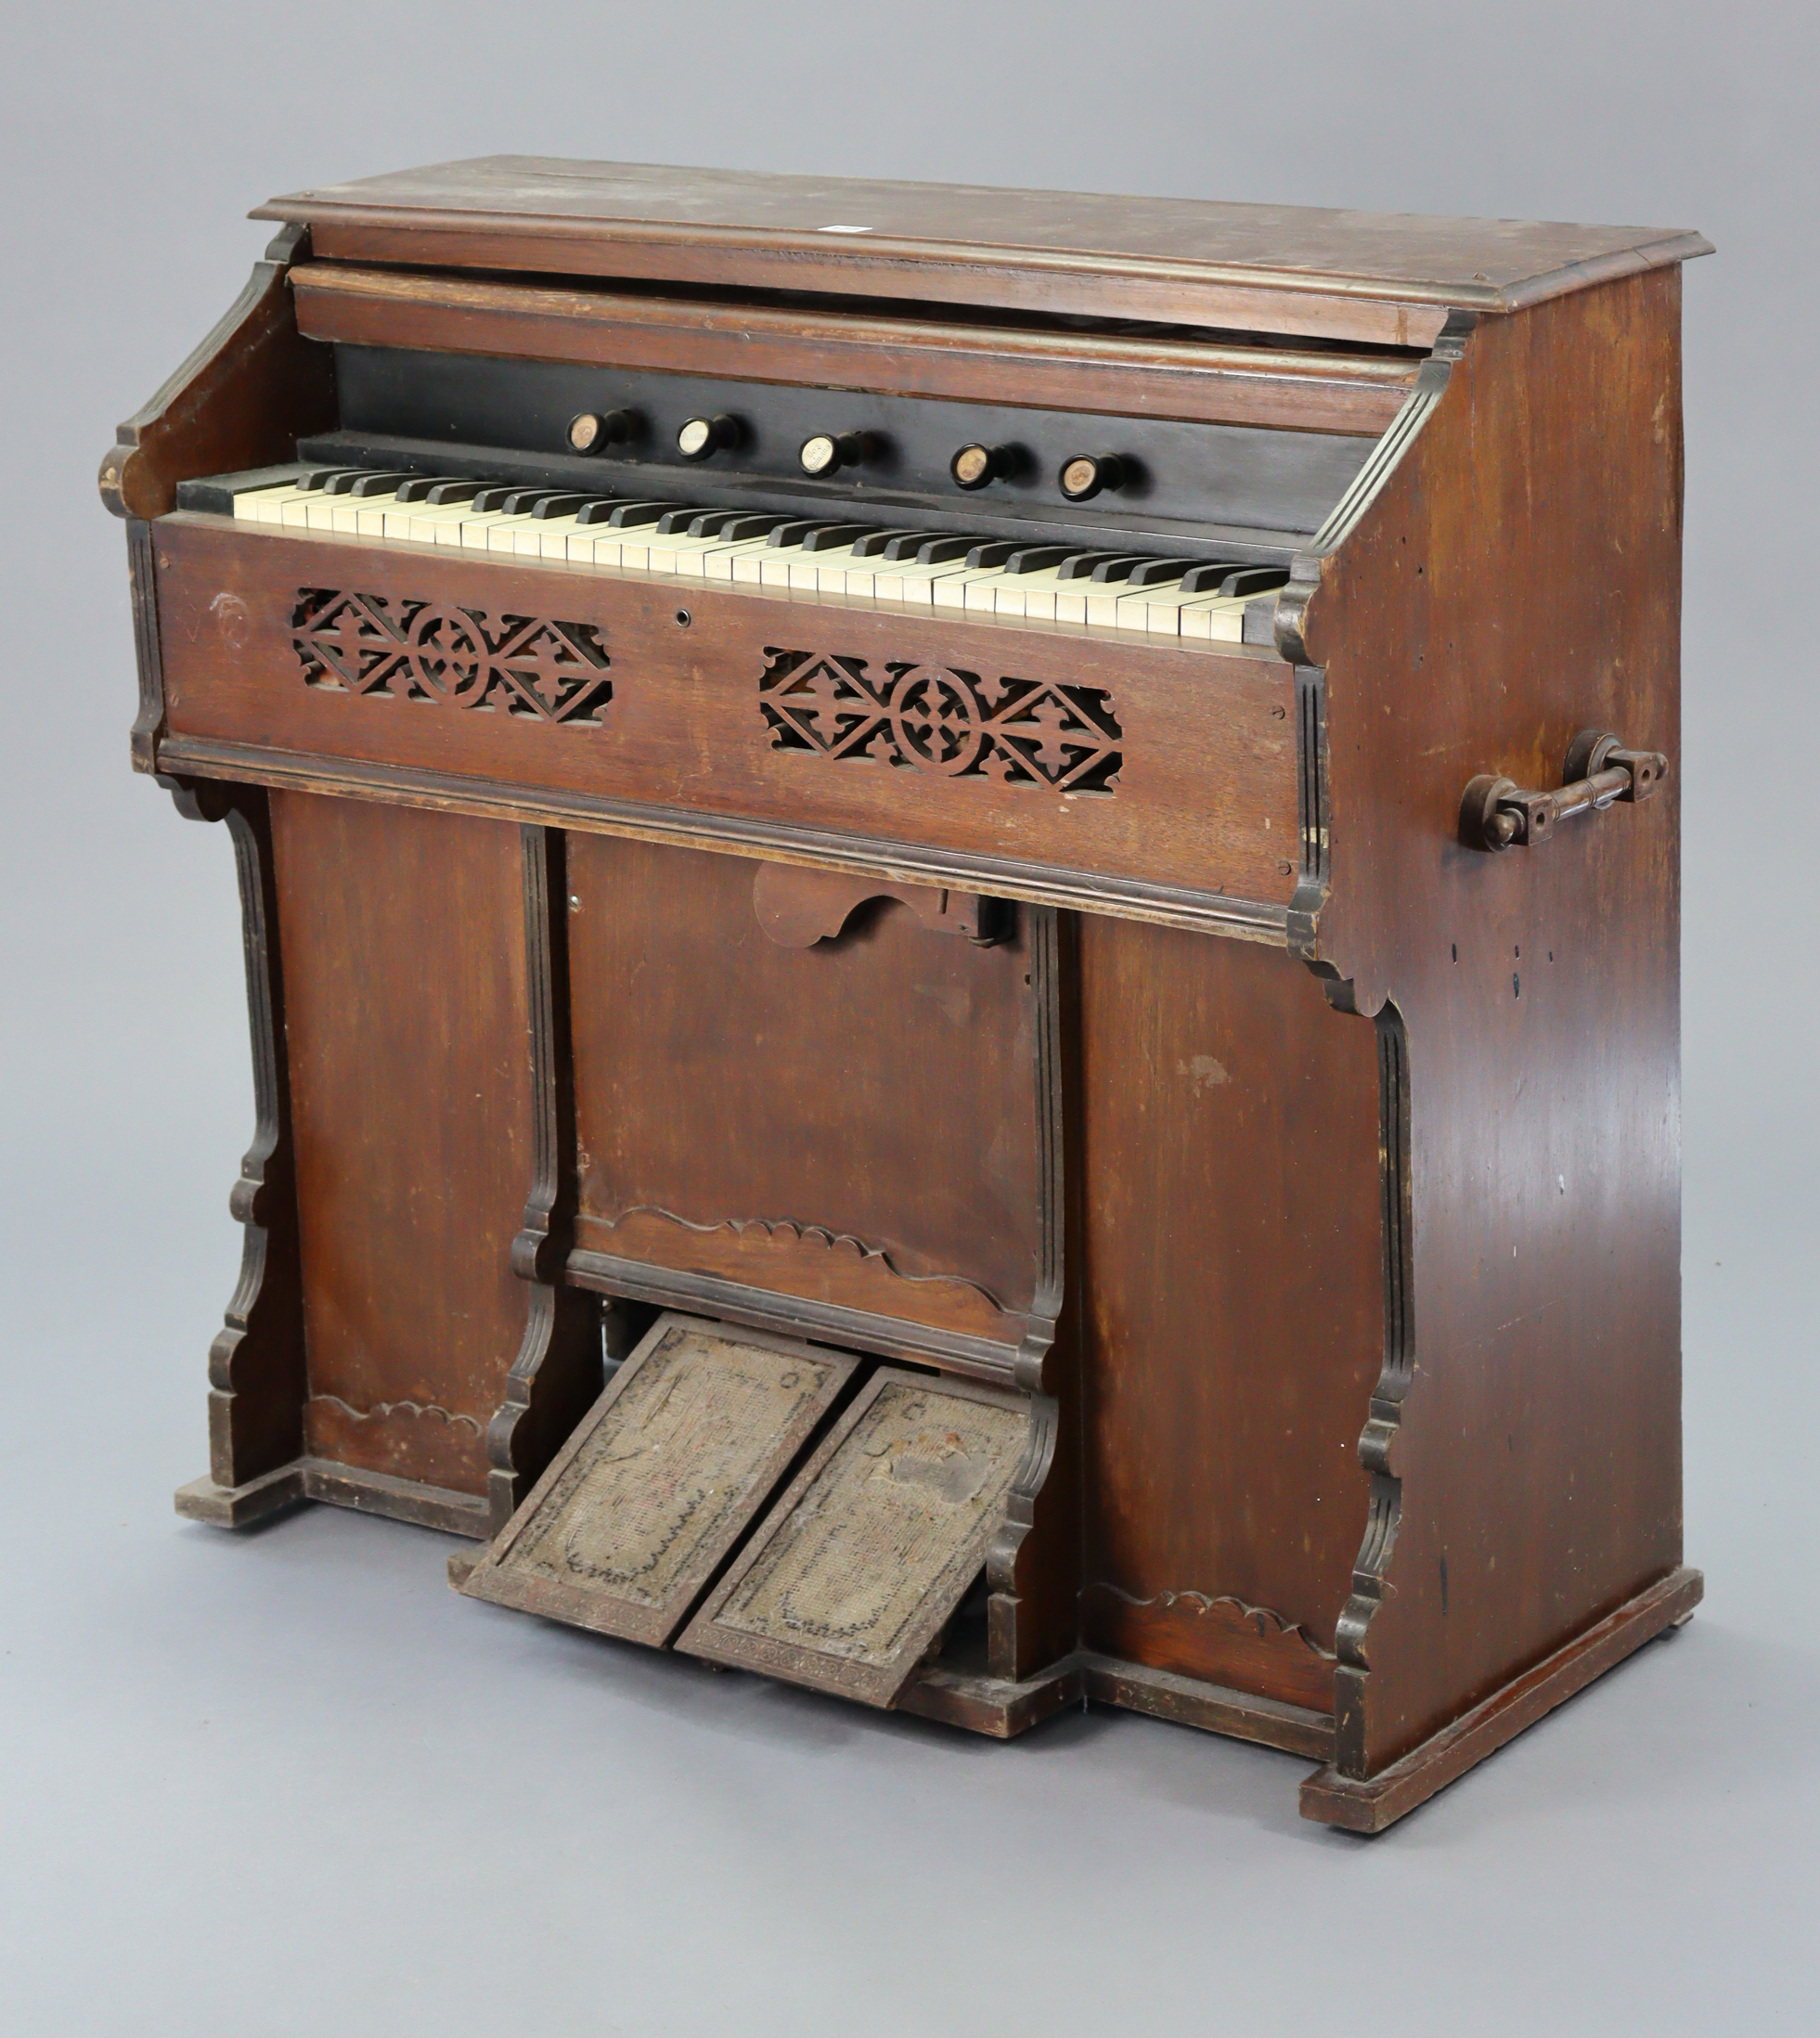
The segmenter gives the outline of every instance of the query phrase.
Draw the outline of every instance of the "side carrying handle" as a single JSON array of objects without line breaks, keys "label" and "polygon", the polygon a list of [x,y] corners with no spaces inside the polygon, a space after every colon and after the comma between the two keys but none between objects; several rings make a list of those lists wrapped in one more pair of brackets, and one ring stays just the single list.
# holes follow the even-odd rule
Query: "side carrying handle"
[{"label": "side carrying handle", "polygon": [[1558,822],[1584,813],[1604,811],[1615,803],[1645,801],[1656,793],[1670,764],[1664,753],[1626,750],[1615,733],[1590,729],[1580,732],[1569,746],[1563,768],[1564,784],[1555,792],[1524,791],[1508,779],[1486,773],[1474,778],[1465,789],[1460,812],[1459,839],[1465,847],[1492,852],[1549,841]]}]

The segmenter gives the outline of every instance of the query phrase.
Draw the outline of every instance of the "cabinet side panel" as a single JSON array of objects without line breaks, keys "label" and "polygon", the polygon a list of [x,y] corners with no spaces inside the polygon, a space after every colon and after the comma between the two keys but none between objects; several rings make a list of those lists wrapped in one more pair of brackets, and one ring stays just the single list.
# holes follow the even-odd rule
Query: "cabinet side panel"
[{"label": "cabinet side panel", "polygon": [[[1339,1764],[1367,1776],[1673,1570],[1681,1559],[1679,1278],[1679,628],[1682,460],[1678,273],[1614,281],[1478,328],[1425,433],[1311,600],[1307,644],[1328,675],[1333,894],[1319,925],[1320,954],[1367,1011],[1393,1000],[1407,1035],[1413,1364],[1375,1438],[1388,1530],[1362,1557],[1359,1597],[1344,1627]],[[1659,794],[1567,821],[1551,841],[1494,855],[1462,847],[1455,833],[1463,787],[1478,772],[1552,789],[1576,732],[1590,727],[1672,759]]]},{"label": "cabinet side panel", "polygon": [[1306,970],[1278,951],[1109,919],[1085,917],[1080,924],[1084,1424],[1086,1536],[1083,1636],[1103,1652],[1324,1710],[1332,1705],[1335,1631],[1366,1516],[1366,1486],[1355,1451],[1383,1351],[1376,1057],[1372,1027],[1330,1009]]},{"label": "cabinet side panel", "polygon": [[319,1457],[468,1493],[485,1490],[484,1432],[523,1335],[527,1291],[510,1271],[510,1252],[531,1177],[531,1102],[519,832],[508,824],[290,793],[273,793],[272,817],[287,994],[309,1387],[307,1447]]}]

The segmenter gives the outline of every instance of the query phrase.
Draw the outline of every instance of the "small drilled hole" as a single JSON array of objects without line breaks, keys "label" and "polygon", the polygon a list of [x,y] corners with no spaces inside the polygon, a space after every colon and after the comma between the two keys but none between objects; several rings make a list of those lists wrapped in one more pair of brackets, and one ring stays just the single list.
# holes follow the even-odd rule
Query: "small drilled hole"
[{"label": "small drilled hole", "polygon": [[685,609],[678,609],[675,613],[675,620],[678,627],[685,628],[690,627],[692,620],[691,613]]}]

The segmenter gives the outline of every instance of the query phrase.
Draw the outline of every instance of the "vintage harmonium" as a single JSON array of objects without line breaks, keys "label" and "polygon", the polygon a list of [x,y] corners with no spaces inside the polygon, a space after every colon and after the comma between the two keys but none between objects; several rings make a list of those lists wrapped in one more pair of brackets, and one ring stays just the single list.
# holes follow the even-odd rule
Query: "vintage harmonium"
[{"label": "vintage harmonium", "polygon": [[141,685],[132,755],[191,819],[226,821],[240,880],[258,1125],[232,1198],[245,1265],[209,1358],[211,1473],[177,1495],[186,1516],[235,1528],[310,1499],[453,1530],[485,1545],[450,1573],[472,1596],[1000,1737],[1099,1700],[1313,1758],[1303,1812],[1362,1832],[1381,1829],[1696,1606],[1682,1552],[1678,1249],[1678,655],[1682,487],[1679,272],[1699,236],[490,158],[298,193],[259,209],[279,230],[239,301],[106,455],[100,489],[127,526]]}]

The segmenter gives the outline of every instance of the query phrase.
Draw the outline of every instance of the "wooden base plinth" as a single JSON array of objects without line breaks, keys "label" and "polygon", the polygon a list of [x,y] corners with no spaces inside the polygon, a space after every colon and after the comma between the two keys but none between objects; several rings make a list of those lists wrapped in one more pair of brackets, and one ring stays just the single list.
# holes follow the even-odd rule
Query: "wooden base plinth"
[{"label": "wooden base plinth", "polygon": [[1302,1816],[1367,1835],[1383,1831],[1657,1635],[1684,1623],[1703,1595],[1703,1575],[1684,1566],[1625,1604],[1372,1778],[1355,1779],[1338,1775],[1331,1765],[1315,1773],[1300,1788]]},{"label": "wooden base plinth", "polygon": [[235,1488],[224,1488],[206,1477],[178,1490],[174,1501],[178,1513],[187,1518],[227,1528],[244,1528],[308,1501],[346,1507],[484,1541],[490,1533],[486,1499],[306,1456]]},{"label": "wooden base plinth", "polygon": [[1079,1704],[1085,1693],[1078,1657],[1063,1658],[1032,1679],[1014,1683],[960,1670],[935,1667],[923,1672],[897,1701],[897,1709],[1000,1739],[1010,1739],[1070,1705]]},{"label": "wooden base plinth", "polygon": [[1167,1671],[1087,1653],[1073,1659],[1081,1666],[1089,1699],[1317,1759],[1332,1758],[1336,1724],[1330,1715]]},{"label": "wooden base plinth", "polygon": [[1082,1651],[1061,1659],[1030,1680],[1013,1684],[957,1666],[936,1666],[925,1670],[898,1702],[898,1709],[1002,1739],[1013,1737],[1068,1706],[1093,1701],[1256,1742],[1302,1756],[1331,1757],[1335,1742],[1332,1716],[1175,1674]]},{"label": "wooden base plinth", "polygon": [[177,1490],[174,1497],[176,1512],[186,1518],[229,1529],[246,1528],[303,1503],[309,1498],[304,1490],[301,1463],[292,1462],[236,1488],[222,1487],[207,1475]]}]

